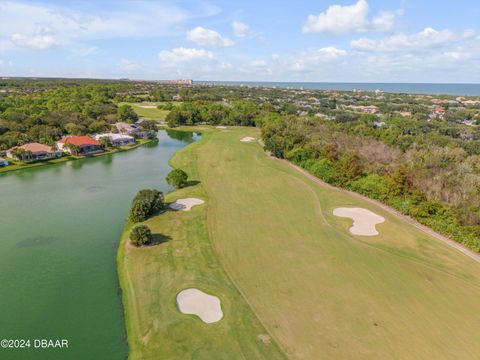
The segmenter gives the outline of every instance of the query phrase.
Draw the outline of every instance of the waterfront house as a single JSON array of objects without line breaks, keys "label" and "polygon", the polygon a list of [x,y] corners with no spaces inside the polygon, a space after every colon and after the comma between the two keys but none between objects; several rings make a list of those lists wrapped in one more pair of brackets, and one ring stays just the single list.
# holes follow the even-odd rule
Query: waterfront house
[{"label": "waterfront house", "polygon": [[131,135],[135,135],[140,132],[140,130],[137,125],[123,122],[119,122],[115,124],[115,126],[119,133]]},{"label": "waterfront house", "polygon": [[[99,141],[91,137],[87,136],[66,136],[57,142],[57,147],[61,150],[68,153],[77,155],[86,155],[101,152],[103,151],[102,147]],[[78,149],[78,153],[76,154],[72,147]]]},{"label": "waterfront house", "polygon": [[95,139],[99,141],[100,139],[105,138],[109,138],[110,142],[113,146],[122,146],[131,145],[135,143],[135,138],[132,136],[124,134],[106,133],[102,134],[99,134],[95,135]]},{"label": "waterfront house", "polygon": [[23,145],[11,148],[12,149],[7,150],[7,157],[18,160],[29,162],[57,158],[62,156],[62,152],[50,146],[38,143],[28,143]]},{"label": "waterfront house", "polygon": [[9,164],[7,160],[3,158],[0,158],[0,167],[4,167],[9,165],[7,164]]},{"label": "waterfront house", "polygon": [[128,135],[133,136],[137,138],[148,138],[151,132],[152,131],[145,131],[140,128],[137,124],[131,124],[123,122],[119,122],[115,124],[115,126],[119,133]]}]

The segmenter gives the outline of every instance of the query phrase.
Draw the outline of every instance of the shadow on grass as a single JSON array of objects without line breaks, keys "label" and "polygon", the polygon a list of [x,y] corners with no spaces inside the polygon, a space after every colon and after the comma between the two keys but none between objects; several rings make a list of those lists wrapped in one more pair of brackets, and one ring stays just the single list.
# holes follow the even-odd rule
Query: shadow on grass
[{"label": "shadow on grass", "polygon": [[192,181],[187,181],[186,186],[185,184],[184,189],[185,187],[189,187],[194,186],[200,184],[200,181],[196,180],[190,180]]},{"label": "shadow on grass", "polygon": [[171,240],[172,239],[170,236],[162,234],[152,234],[152,239],[149,245],[150,246],[154,246],[162,244],[167,242]]}]

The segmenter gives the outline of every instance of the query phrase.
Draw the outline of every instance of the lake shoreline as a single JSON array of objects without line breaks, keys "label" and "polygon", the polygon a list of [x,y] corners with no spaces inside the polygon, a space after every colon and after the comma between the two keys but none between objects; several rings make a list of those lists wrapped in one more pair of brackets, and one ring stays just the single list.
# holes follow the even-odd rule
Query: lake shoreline
[{"label": "lake shoreline", "polygon": [[9,165],[0,169],[0,175],[11,172],[27,169],[35,168],[64,163],[72,161],[80,160],[99,157],[118,153],[132,150],[144,145],[157,141],[157,139],[140,139],[137,144],[122,147],[114,148],[110,150],[90,155],[78,156],[71,155],[62,157],[57,159],[40,161],[29,163]]},{"label": "lake shoreline", "polygon": [[[157,188],[165,192],[171,189],[164,180],[170,169],[168,162],[175,152],[193,141],[196,135],[183,136],[174,132],[170,135],[161,129],[157,134],[159,141],[143,146],[138,145],[136,151],[122,151],[122,155],[93,158],[73,162],[69,166],[31,167],[28,171],[13,172],[8,176],[0,177],[5,188],[9,190],[0,203],[2,236],[0,258],[2,283],[5,289],[1,301],[3,310],[1,316],[7,338],[35,338],[40,330],[46,338],[67,337],[72,344],[66,352],[48,354],[51,359],[92,357],[107,358],[126,358],[128,353],[124,313],[117,269],[118,240],[126,223],[128,208],[136,191],[143,188]],[[11,358],[25,358],[31,352],[25,351]],[[77,327],[71,328],[70,323],[76,323]],[[24,301],[15,301],[20,296]]]}]

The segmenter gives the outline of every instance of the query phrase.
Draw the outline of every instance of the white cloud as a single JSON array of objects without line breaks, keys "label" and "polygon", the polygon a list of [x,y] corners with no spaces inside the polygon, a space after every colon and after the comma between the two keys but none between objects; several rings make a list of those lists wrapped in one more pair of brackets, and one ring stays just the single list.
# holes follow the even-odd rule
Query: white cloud
[{"label": "white cloud", "polygon": [[187,32],[187,40],[191,41],[199,45],[209,47],[226,47],[233,46],[234,42],[231,39],[223,37],[216,31],[208,29],[201,27],[197,27]]},{"label": "white cloud", "polygon": [[318,15],[309,15],[306,23],[303,27],[303,32],[307,33],[316,32],[344,33],[357,31],[365,29],[368,23],[368,18],[369,6],[366,0],[358,0],[357,4],[344,6],[338,5],[331,5],[326,11],[321,13]]},{"label": "white cloud", "polygon": [[212,52],[203,49],[189,48],[180,47],[169,50],[165,50],[161,51],[158,55],[159,59],[165,62],[169,63],[184,62],[212,60],[214,56]]},{"label": "white cloud", "polygon": [[346,56],[347,55],[347,51],[330,46],[330,47],[321,48],[317,50],[304,52],[300,54],[299,58],[303,60],[307,59],[311,61],[320,61],[331,60]]},{"label": "white cloud", "polygon": [[250,26],[247,24],[243,22],[238,21],[234,21],[232,24],[233,31],[236,37],[244,37],[248,35],[250,31]]},{"label": "white cloud", "polygon": [[373,28],[380,31],[384,31],[384,32],[392,30],[394,26],[396,18],[395,13],[388,11],[381,11],[379,15],[373,18],[372,22]]},{"label": "white cloud", "polygon": [[220,69],[223,70],[229,70],[233,68],[233,65],[230,63],[221,63],[220,65]]},{"label": "white cloud", "polygon": [[264,60],[254,60],[250,62],[250,65],[253,67],[263,67],[267,66],[267,62]]},{"label": "white cloud", "polygon": [[39,34],[28,36],[16,33],[11,36],[12,43],[19,47],[35,49],[48,49],[56,46],[60,43],[51,35],[43,34]]},{"label": "white cloud", "polygon": [[334,63],[341,58],[346,57],[348,53],[344,50],[333,47],[326,47],[315,50],[302,52],[292,57],[290,61],[291,62],[290,66],[296,70],[305,70],[311,68],[317,67],[319,64]]},{"label": "white cloud", "polygon": [[141,66],[137,63],[127,59],[121,59],[120,62],[120,66],[122,70],[127,71],[131,71],[138,70],[140,67]]},{"label": "white cloud", "polygon": [[304,33],[314,33],[323,32],[337,34],[370,31],[391,31],[395,25],[396,17],[402,15],[404,11],[400,10],[395,12],[387,11],[382,11],[371,20],[368,17],[370,9],[367,0],[358,0],[354,5],[330,5],[327,10],[317,15],[309,15],[302,29]]},{"label": "white cloud", "polygon": [[182,31],[181,27],[186,21],[194,18],[212,15],[219,12],[219,9],[204,2],[189,3],[189,8],[185,9],[175,3],[143,1],[123,2],[112,8],[104,10],[100,9],[93,3],[83,2],[74,8],[52,4],[46,4],[23,1],[15,1],[1,0],[0,5],[0,42],[3,50],[20,46],[38,49],[44,49],[56,45],[66,45],[79,40],[142,37],[156,37],[177,34]]},{"label": "white cloud", "polygon": [[447,51],[442,54],[442,55],[445,59],[453,61],[456,61],[467,60],[471,58],[471,54],[466,52],[458,51]]},{"label": "white cloud", "polygon": [[401,34],[396,34],[381,40],[374,40],[366,38],[351,41],[351,47],[360,51],[383,52],[394,52],[417,51],[445,46],[459,41],[471,38],[476,34],[473,30],[466,30],[460,33],[457,33],[450,30],[446,30],[438,31],[432,28],[426,28],[422,31],[411,35]]}]

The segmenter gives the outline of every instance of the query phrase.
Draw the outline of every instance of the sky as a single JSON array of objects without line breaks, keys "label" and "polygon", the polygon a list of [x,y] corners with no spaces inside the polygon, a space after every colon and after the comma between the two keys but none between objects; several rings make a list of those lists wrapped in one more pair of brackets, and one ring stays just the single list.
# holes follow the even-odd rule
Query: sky
[{"label": "sky", "polygon": [[0,0],[0,76],[73,77],[146,79],[152,80],[171,79],[259,81],[362,82],[480,83],[480,7],[475,0],[307,0],[285,1],[262,0],[222,1],[194,0],[172,1],[18,1]]}]

